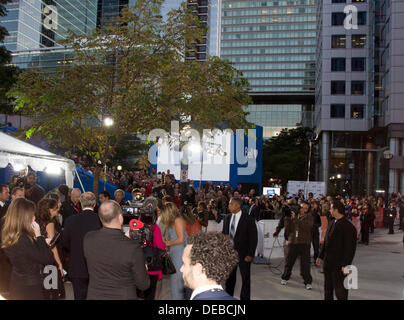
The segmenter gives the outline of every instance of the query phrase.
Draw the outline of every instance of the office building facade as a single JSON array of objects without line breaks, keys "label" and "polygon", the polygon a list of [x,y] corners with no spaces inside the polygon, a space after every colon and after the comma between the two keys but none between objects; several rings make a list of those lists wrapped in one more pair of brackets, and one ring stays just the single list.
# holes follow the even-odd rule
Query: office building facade
[{"label": "office building facade", "polygon": [[315,82],[316,34],[316,1],[311,0],[269,1],[221,0],[221,22],[220,57],[232,61],[237,69],[243,72],[244,77],[248,79],[250,84],[249,90],[254,103],[245,109],[250,112],[249,120],[260,119],[257,123],[264,126],[264,138],[269,138],[277,134],[283,128],[292,128],[300,125],[311,126],[313,122],[311,115],[314,102]]},{"label": "office building facade", "polygon": [[[326,182],[329,194],[356,194],[360,195],[404,191],[404,139],[404,108],[400,102],[404,95],[403,87],[404,79],[403,67],[404,41],[404,2],[400,0],[375,1],[365,0],[325,0],[318,2],[317,19],[318,26],[317,47],[315,121],[318,138],[318,161],[317,179]],[[391,151],[392,159],[388,158]]]},{"label": "office building facade", "polygon": [[9,35],[4,40],[6,48],[12,52],[13,59],[13,63],[22,69],[35,66],[51,70],[64,63],[69,63],[69,57],[70,51],[66,49],[59,43],[68,37],[68,31],[70,30],[78,34],[88,34],[96,27],[97,19],[97,0],[42,0],[21,0],[14,1],[6,5],[7,15],[0,18],[0,25],[8,29]]}]

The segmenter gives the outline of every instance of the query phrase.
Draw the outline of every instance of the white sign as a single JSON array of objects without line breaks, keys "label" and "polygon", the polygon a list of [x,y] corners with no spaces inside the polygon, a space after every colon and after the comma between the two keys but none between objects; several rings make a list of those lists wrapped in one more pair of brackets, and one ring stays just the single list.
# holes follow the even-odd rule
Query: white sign
[{"label": "white sign", "polygon": [[313,182],[297,181],[289,181],[288,183],[287,190],[289,194],[289,196],[295,196],[298,194],[299,190],[303,190],[305,195],[306,194],[313,193],[314,197],[314,198],[318,198],[322,196],[325,196],[325,183],[323,182],[319,182],[311,181]]},{"label": "white sign", "polygon": [[263,195],[268,196],[272,196],[276,195],[280,196],[281,192],[281,189],[280,188],[276,188],[264,187],[263,190]]},{"label": "white sign", "polygon": [[279,220],[260,220],[258,223],[258,228],[260,228],[262,233],[263,235],[263,239],[261,239],[263,242],[263,247],[264,255],[263,253],[264,258],[269,258],[270,260],[274,258],[283,258],[284,256],[283,246],[284,242],[284,230],[283,228],[276,238],[273,235],[275,232],[279,222]]}]

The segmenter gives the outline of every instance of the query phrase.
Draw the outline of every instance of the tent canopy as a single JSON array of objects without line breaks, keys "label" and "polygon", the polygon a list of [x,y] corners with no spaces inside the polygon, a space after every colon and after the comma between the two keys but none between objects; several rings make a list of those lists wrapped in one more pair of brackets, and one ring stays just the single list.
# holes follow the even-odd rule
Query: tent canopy
[{"label": "tent canopy", "polygon": [[25,168],[29,165],[34,171],[41,171],[56,172],[61,169],[65,172],[66,183],[69,187],[73,187],[75,165],[74,161],[57,155],[37,147],[1,132],[0,133],[0,167],[4,168],[10,163],[16,171]]}]

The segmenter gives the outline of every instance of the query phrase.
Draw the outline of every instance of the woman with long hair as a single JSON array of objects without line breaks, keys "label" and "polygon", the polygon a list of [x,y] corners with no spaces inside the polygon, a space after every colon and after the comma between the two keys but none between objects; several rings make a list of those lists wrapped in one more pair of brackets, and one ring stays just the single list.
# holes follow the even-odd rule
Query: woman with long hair
[{"label": "woman with long hair", "polygon": [[20,300],[44,300],[43,283],[41,276],[41,271],[44,266],[54,264],[54,257],[45,239],[41,234],[39,225],[35,221],[35,204],[31,201],[22,198],[13,200],[6,215],[2,231],[2,247],[12,264],[12,271],[10,283],[10,295],[11,299]]},{"label": "woman with long hair", "polygon": [[[158,200],[154,197],[149,197],[144,201],[144,206],[149,207],[151,210],[145,210],[140,212],[139,220],[145,224],[152,232],[152,241],[146,244],[153,253],[155,253],[154,248],[157,248],[162,250],[166,250],[166,244],[163,242],[160,228],[156,222],[157,220],[157,212],[159,211],[158,204]],[[150,279],[150,287],[143,292],[143,296],[144,300],[159,300],[161,294],[163,273],[161,268],[154,266],[154,268],[149,267],[148,272]],[[139,289],[138,291],[138,296],[141,296]]]},{"label": "woman with long hair", "polygon": [[[61,234],[62,229],[58,220],[58,217],[61,204],[56,200],[52,194],[48,194],[45,198],[41,199],[38,203],[36,212],[35,213],[35,217],[36,221],[40,227],[40,231],[42,236],[46,238],[52,239],[57,233]],[[52,299],[57,299],[64,298],[65,294],[63,287],[63,278],[64,274],[63,265],[63,257],[61,245],[59,240],[51,249],[56,263],[55,266],[59,269],[58,278],[58,286],[59,290],[46,290],[46,294],[47,298]]]},{"label": "woman with long hair", "polygon": [[184,300],[184,282],[180,269],[182,265],[182,257],[184,249],[186,245],[186,240],[187,236],[186,231],[186,222],[182,217],[179,210],[175,204],[171,202],[167,202],[162,208],[161,213],[160,211],[162,225],[166,226],[163,239],[169,249],[170,256],[177,271],[176,273],[171,275],[171,300]]}]

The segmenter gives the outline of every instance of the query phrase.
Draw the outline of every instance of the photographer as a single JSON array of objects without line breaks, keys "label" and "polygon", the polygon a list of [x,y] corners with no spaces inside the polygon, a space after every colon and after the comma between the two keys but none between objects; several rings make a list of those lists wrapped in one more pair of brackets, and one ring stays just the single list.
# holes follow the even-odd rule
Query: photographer
[{"label": "photographer", "polygon": [[300,256],[300,262],[301,274],[304,280],[304,283],[307,290],[312,290],[312,278],[310,272],[310,249],[312,236],[313,222],[313,217],[309,214],[310,206],[307,202],[302,202],[301,209],[299,214],[294,213],[296,212],[292,209],[291,217],[285,217],[285,229],[288,235],[289,248],[284,271],[282,278],[281,284],[286,285],[291,276],[293,267],[298,256]]},{"label": "photographer", "polygon": [[209,216],[208,229],[208,231],[221,231],[222,229],[222,225],[221,223],[224,215],[222,214],[221,209],[217,207],[216,202],[213,198],[207,207]]},{"label": "photographer", "polygon": [[[143,244],[142,245],[148,268],[148,273],[150,277],[150,288],[142,292],[143,291],[138,290],[138,296],[144,298],[144,300],[159,300],[162,288],[162,277],[163,277],[161,261],[160,260],[160,252],[166,249],[166,245],[162,239],[162,234],[160,228],[156,223],[157,219],[158,201],[155,197],[148,197],[145,201],[142,208],[138,211],[140,212],[139,220],[144,223],[144,230],[150,231],[149,237],[145,236],[148,239],[142,239]],[[131,231],[129,235],[134,234]],[[155,248],[161,249],[156,251]]]},{"label": "photographer", "polygon": [[153,192],[155,192],[157,193],[159,198],[161,199],[166,195],[170,195],[173,199],[175,195],[174,192],[174,187],[173,187],[171,179],[169,175],[164,175],[163,182],[164,180],[164,184],[161,184],[153,188]]}]

